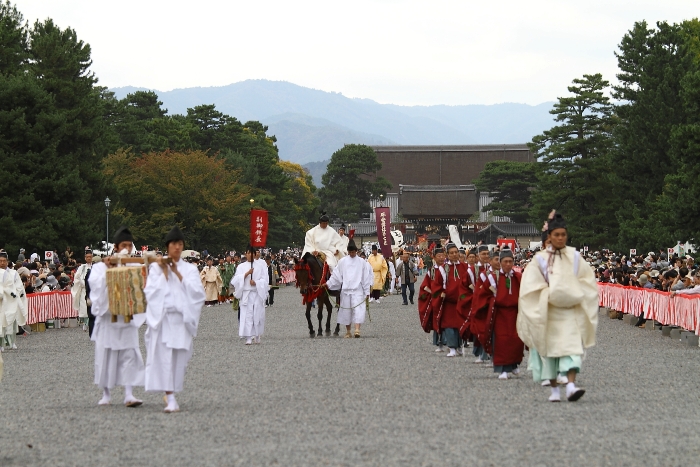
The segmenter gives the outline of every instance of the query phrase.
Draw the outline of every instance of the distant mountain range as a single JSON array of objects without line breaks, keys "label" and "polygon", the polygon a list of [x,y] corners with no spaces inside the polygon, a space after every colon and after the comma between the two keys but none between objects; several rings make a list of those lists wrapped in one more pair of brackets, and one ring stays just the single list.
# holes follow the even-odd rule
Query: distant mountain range
[{"label": "distant mountain range", "polygon": [[[170,113],[186,113],[187,109],[202,104],[215,104],[217,109],[242,121],[257,120],[270,127],[268,134],[277,135],[280,158],[302,164],[328,160],[334,151],[349,143],[380,145],[404,144],[410,145],[501,144],[529,142],[532,137],[553,126],[554,122],[549,112],[553,103],[549,102],[534,106],[523,104],[467,105],[403,106],[378,103],[368,99],[348,98],[338,93],[310,89],[287,82],[260,80],[249,80],[220,87],[178,89],[164,92],[154,90]],[[147,89],[128,86],[112,89],[119,99],[134,91]]]}]

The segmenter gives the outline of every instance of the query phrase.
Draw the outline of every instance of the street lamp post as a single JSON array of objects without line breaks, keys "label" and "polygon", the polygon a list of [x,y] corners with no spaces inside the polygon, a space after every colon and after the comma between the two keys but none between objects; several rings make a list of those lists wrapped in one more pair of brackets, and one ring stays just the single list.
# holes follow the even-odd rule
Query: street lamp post
[{"label": "street lamp post", "polygon": [[106,208],[106,245],[105,243],[106,254],[110,253],[109,252],[108,250],[109,246],[109,208],[111,201],[108,196],[104,201]]}]

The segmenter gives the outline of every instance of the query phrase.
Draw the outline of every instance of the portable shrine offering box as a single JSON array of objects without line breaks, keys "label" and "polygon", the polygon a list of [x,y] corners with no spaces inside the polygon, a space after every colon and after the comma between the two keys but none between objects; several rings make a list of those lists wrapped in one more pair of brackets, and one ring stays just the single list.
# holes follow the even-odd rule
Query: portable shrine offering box
[{"label": "portable shrine offering box", "polygon": [[107,287],[110,311],[112,316],[112,322],[117,322],[117,317],[122,315],[125,323],[129,323],[132,317],[137,314],[146,312],[146,301],[143,289],[145,285],[147,272],[146,266],[125,266],[121,267],[110,268],[106,271]]}]

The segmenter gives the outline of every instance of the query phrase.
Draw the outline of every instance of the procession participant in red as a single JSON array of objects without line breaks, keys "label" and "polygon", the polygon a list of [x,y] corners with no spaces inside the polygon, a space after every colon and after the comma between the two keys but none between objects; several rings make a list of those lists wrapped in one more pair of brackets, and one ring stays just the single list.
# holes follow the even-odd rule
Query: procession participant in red
[{"label": "procession participant in red", "polygon": [[483,344],[480,340],[479,335],[483,335],[487,317],[488,311],[493,302],[496,291],[496,284],[495,279],[492,275],[489,263],[489,250],[487,245],[480,245],[478,248],[478,256],[479,260],[475,266],[476,280],[469,318],[469,325],[470,331],[474,337],[474,348],[473,353],[477,358],[474,363],[480,364],[489,359],[488,354],[485,350]]},{"label": "procession participant in red", "polygon": [[445,273],[444,269],[444,265],[446,258],[444,249],[441,245],[437,245],[433,250],[434,260],[434,264],[432,272],[430,285],[431,293],[430,305],[432,317],[433,341],[433,345],[437,346],[436,352],[442,352],[445,341],[444,336],[440,332],[440,316],[442,312]]},{"label": "procession participant in red", "polygon": [[471,336],[469,321],[469,317],[471,310],[475,287],[477,274],[475,270],[476,258],[476,249],[472,249],[466,254],[467,260],[465,264],[466,275],[464,292],[460,296],[458,303],[458,311],[464,320],[459,330],[460,336],[465,342],[471,338]]},{"label": "procession participant in red", "polygon": [[448,261],[443,265],[444,273],[444,292],[443,307],[439,322],[439,331],[444,335],[446,343],[449,349],[448,357],[453,357],[462,352],[461,347],[461,339],[459,331],[466,318],[460,312],[458,305],[461,296],[466,294],[468,275],[466,265],[459,260],[459,249],[455,244],[450,243],[446,246],[448,257]]},{"label": "procession participant in red", "polygon": [[430,267],[425,275],[418,292],[418,310],[421,326],[426,333],[433,331],[433,323],[432,314],[433,312],[431,304],[432,300],[432,281],[435,274],[435,267]]},{"label": "procession participant in red", "polygon": [[492,340],[491,345],[493,358],[494,370],[499,375],[499,379],[508,379],[508,373],[518,374],[524,351],[524,345],[517,333],[516,327],[521,277],[521,273],[513,271],[514,259],[511,249],[506,247],[500,252],[500,269],[497,280],[497,292],[489,326],[492,330]]}]

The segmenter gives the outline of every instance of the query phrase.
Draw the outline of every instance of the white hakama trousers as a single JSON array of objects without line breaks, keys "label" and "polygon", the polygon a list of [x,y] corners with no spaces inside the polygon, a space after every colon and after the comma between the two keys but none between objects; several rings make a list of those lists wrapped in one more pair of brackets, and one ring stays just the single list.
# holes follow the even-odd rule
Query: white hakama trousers
[{"label": "white hakama trousers", "polygon": [[145,391],[150,392],[179,392],[183,390],[186,368],[193,352],[193,341],[185,327],[180,313],[166,313],[160,327],[156,330],[149,327],[145,335],[147,354],[147,359],[145,375]]},{"label": "white hakama trousers", "polygon": [[361,324],[365,322],[366,310],[365,300],[366,296],[361,290],[355,291],[346,291],[344,288],[341,292],[340,301],[340,306],[338,313],[337,322],[342,325]]},{"label": "white hakama trousers", "polygon": [[245,292],[240,302],[240,312],[239,337],[244,338],[258,336],[262,336],[264,332],[265,320],[265,310],[264,301],[253,291],[249,293]]},{"label": "white hakama trousers", "polygon": [[[94,382],[98,387],[111,389],[116,386],[144,386],[144,363],[140,349],[138,327],[134,325],[124,325],[123,317],[119,317],[119,323],[110,323],[111,315],[97,317],[93,337],[95,345]],[[144,319],[140,314],[133,318],[133,324]]]},{"label": "white hakama trousers", "polygon": [[144,386],[144,365],[142,356],[139,348],[117,349],[113,349],[107,348],[96,343],[95,352],[95,374],[94,383],[101,388],[113,388],[116,386]]}]

